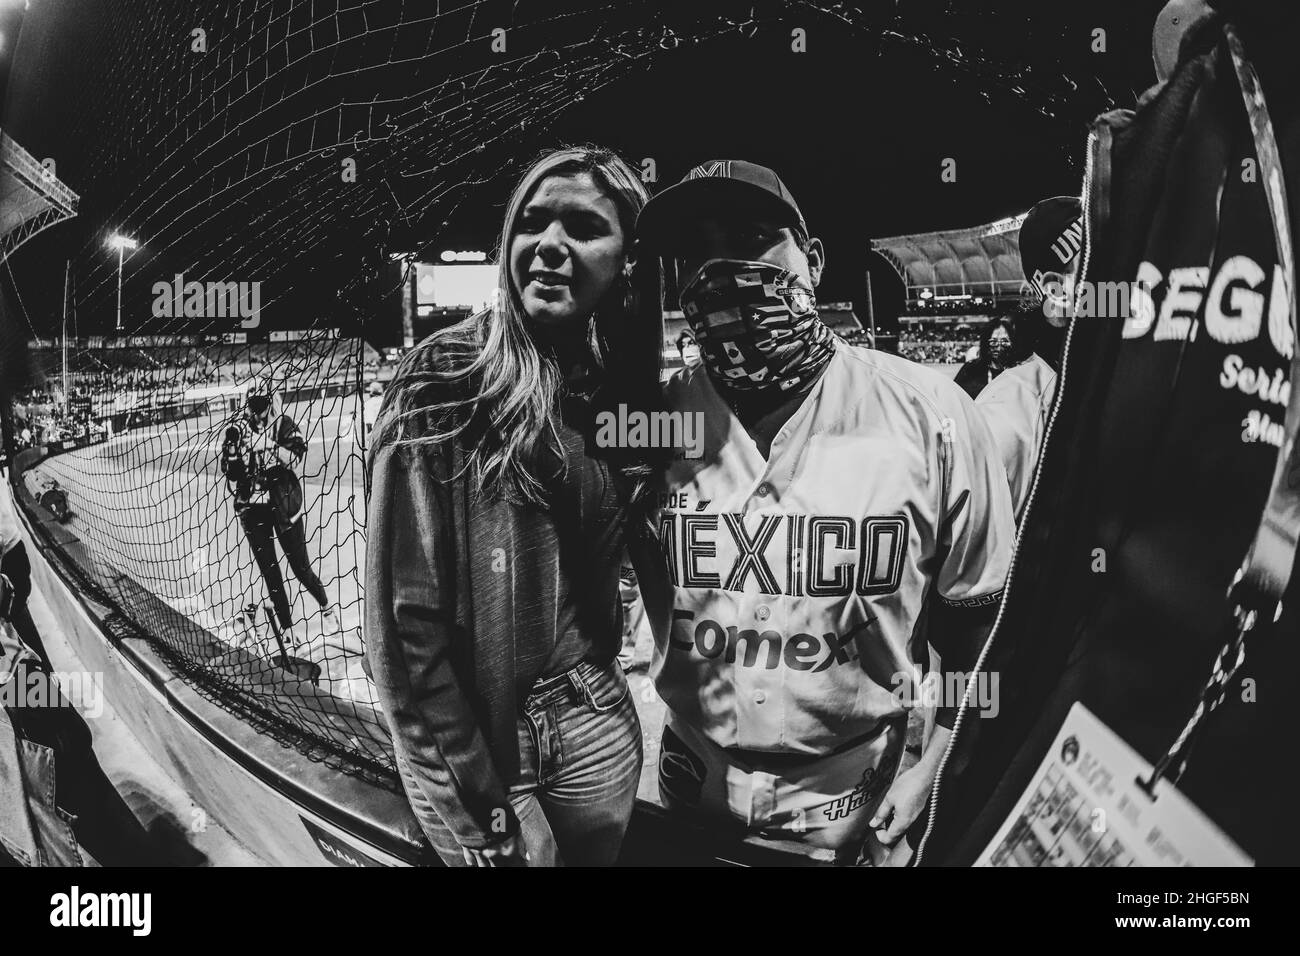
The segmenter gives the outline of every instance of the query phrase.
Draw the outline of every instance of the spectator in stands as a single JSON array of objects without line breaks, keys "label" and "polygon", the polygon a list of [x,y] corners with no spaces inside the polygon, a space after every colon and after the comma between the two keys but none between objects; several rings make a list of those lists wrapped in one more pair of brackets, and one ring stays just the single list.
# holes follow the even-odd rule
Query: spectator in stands
[{"label": "spectator in stands", "polygon": [[442,860],[452,866],[612,865],[630,818],[642,768],[642,742],[637,713],[616,657],[621,646],[619,562],[629,535],[646,529],[647,479],[662,460],[658,449],[608,447],[593,439],[597,417],[616,408],[638,417],[662,406],[658,384],[663,336],[658,259],[635,259],[631,231],[647,196],[639,176],[613,153],[592,146],[549,153],[528,168],[509,199],[499,256],[501,298],[495,306],[431,336],[406,356],[387,390],[368,464],[371,471],[366,564],[366,647],[380,703],[391,728],[401,776],[416,816]]},{"label": "spectator in stands", "polygon": [[979,355],[973,360],[967,362],[958,372],[954,380],[974,399],[991,382],[1007,368],[1017,363],[1020,358],[1015,337],[1013,323],[1007,319],[1000,319],[985,330],[981,338]]},{"label": "spectator in stands", "polygon": [[290,645],[300,642],[293,630],[293,617],[272,539],[277,537],[296,578],[319,605],[322,616],[321,634],[328,637],[341,631],[338,609],[330,604],[324,587],[312,567],[301,516],[303,497],[301,484],[291,467],[304,459],[308,447],[297,424],[281,410],[278,397],[266,379],[257,380],[247,391],[245,410],[227,430],[222,449],[221,468],[234,499],[234,506],[265,583],[279,623]]},{"label": "spectator in stands", "polygon": [[978,342],[971,342],[972,334],[966,326],[939,326],[933,327],[919,323],[904,326],[899,344],[899,354],[908,359],[925,364],[960,364],[975,357],[978,353]]}]

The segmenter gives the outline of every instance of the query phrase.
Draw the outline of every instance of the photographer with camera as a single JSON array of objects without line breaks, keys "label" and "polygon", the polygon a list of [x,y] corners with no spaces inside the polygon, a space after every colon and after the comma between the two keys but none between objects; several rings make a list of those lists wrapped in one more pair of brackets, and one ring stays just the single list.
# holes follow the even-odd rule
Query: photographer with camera
[{"label": "photographer with camera", "polygon": [[307,445],[297,424],[283,412],[281,400],[265,378],[249,386],[243,411],[227,429],[221,455],[221,469],[234,499],[234,504],[286,640],[293,644],[301,643],[292,632],[293,617],[272,539],[277,537],[295,577],[316,601],[322,611],[322,635],[327,636],[340,632],[339,610],[329,604],[327,593],[312,567],[308,553],[301,514],[304,502],[302,486],[292,467],[305,458]]}]

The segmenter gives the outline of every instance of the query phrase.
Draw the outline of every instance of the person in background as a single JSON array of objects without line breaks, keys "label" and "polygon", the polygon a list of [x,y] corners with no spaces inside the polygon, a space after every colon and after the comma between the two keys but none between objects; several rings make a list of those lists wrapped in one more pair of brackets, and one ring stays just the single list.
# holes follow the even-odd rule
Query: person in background
[{"label": "person in background", "polygon": [[1061,345],[1061,330],[1072,298],[1074,277],[1082,247],[1082,203],[1075,197],[1058,197],[1035,204],[1022,225],[1019,242],[1024,273],[1033,287],[1028,307],[1016,318],[1017,339],[1030,349],[1028,357],[995,378],[976,396],[976,405],[985,417],[1006,468],[1017,523],[1024,512],[1055,392]]},{"label": "person in background", "polygon": [[272,541],[278,539],[295,577],[316,602],[322,615],[321,634],[328,637],[341,631],[338,608],[330,604],[326,590],[312,567],[302,519],[303,497],[301,482],[291,469],[304,460],[308,446],[297,424],[283,411],[278,394],[266,378],[258,378],[248,387],[243,411],[227,429],[219,464],[235,503],[234,507],[262,576],[286,642],[295,645],[304,641],[306,636],[295,634],[292,610]]},{"label": "person in background", "polygon": [[1007,368],[1017,363],[1019,359],[1013,323],[1006,319],[1000,319],[986,327],[981,337],[978,357],[966,362],[955,376],[955,382],[974,400],[983,389]]},{"label": "person in background", "polygon": [[[1084,261],[1049,427],[1021,527],[1003,609],[981,669],[1001,675],[1001,711],[995,720],[968,721],[954,738],[919,865],[966,865],[980,857],[1008,818],[1071,712],[1081,706],[1152,769],[1133,799],[1151,801],[1147,780],[1160,770],[1156,807],[1143,803],[1144,828],[1166,828],[1158,805],[1174,788],[1258,866],[1295,865],[1300,858],[1300,832],[1294,806],[1293,682],[1300,666],[1300,575],[1296,574],[1297,474],[1300,470],[1295,239],[1300,212],[1300,4],[1223,0],[1202,4],[1176,0],[1161,10],[1152,38],[1159,83],[1141,96],[1137,111],[1114,110],[1095,119],[1088,140]],[[1083,288],[1132,288],[1139,304],[1121,318],[1084,311]],[[1131,778],[1114,785],[1137,790]]]},{"label": "person in background", "polygon": [[700,349],[693,335],[687,330],[683,330],[677,337],[676,344],[683,367],[692,367],[700,363]]}]

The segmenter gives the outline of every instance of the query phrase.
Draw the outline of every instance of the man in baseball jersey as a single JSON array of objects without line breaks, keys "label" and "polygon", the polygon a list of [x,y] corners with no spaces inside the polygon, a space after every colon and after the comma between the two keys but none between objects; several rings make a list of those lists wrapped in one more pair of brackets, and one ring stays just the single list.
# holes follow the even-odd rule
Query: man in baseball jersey
[{"label": "man in baseball jersey", "polygon": [[803,852],[840,862],[879,861],[921,814],[960,699],[941,699],[936,728],[916,766],[897,774],[909,709],[918,702],[919,672],[932,642],[949,670],[970,671],[983,646],[1006,574],[1014,529],[1007,483],[987,427],[966,395],[948,379],[915,363],[840,341],[819,319],[814,292],[826,260],[791,195],[773,170],[739,160],[704,163],[647,205],[636,227],[641,248],[676,261],[682,309],[702,350],[703,363],[677,373],[666,385],[667,406],[703,424],[703,457],[676,459],[666,472],[654,516],[669,586],[647,571],[640,580],[657,641],[651,670],[668,709],[660,760],[660,793],[667,807],[750,834],[801,842]]},{"label": "man in baseball jersey", "polygon": [[1062,339],[1061,331],[1073,297],[1075,276],[1083,244],[1082,203],[1075,197],[1055,197],[1035,204],[1020,229],[1019,242],[1023,272],[1031,286],[1030,305],[1016,321],[1022,337],[1031,339],[1029,356],[994,379],[974,400],[985,419],[1005,466],[1017,523],[1024,512],[1055,392]]}]

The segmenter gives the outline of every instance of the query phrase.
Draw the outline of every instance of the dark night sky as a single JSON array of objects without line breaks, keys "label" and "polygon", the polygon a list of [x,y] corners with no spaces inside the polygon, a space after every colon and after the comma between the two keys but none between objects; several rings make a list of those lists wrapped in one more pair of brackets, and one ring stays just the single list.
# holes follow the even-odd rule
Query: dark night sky
[{"label": "dark night sky", "polygon": [[[773,165],[787,182],[830,254],[822,301],[859,297],[871,237],[972,225],[1022,211],[1041,197],[1078,192],[1087,122],[1105,108],[1130,105],[1151,81],[1150,27],[1163,0],[959,0],[884,0],[853,5],[797,2],[442,2],[437,20],[419,20],[410,0],[291,0],[177,3],[149,0],[33,0],[14,50],[11,11],[0,23],[7,37],[0,63],[11,66],[3,127],[38,157],[56,156],[60,177],[83,196],[81,217],[37,237],[10,261],[32,321],[48,331],[58,317],[63,259],[73,259],[80,332],[111,326],[115,272],[101,239],[119,223],[139,233],[147,248],[127,266],[124,310],[146,314],[152,282],[179,269],[213,278],[263,278],[276,288],[272,325],[300,327],[350,309],[365,313],[382,290],[374,264],[399,249],[492,248],[504,202],[520,164],[544,147],[589,140],[616,148],[631,160],[656,159],[660,189],[705,158],[745,158]],[[338,184],[339,143],[365,129],[357,154],[369,178],[347,193]],[[198,60],[186,48],[193,24],[207,27],[213,48]],[[488,50],[493,25],[509,27],[509,64]],[[793,28],[806,29],[808,53],[790,52]],[[957,183],[940,182],[940,163],[957,160]],[[1106,53],[1092,53],[1093,29],[1106,30]],[[468,92],[442,82],[457,75],[478,82]]]}]

